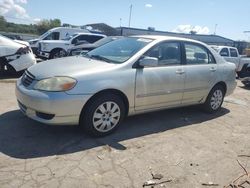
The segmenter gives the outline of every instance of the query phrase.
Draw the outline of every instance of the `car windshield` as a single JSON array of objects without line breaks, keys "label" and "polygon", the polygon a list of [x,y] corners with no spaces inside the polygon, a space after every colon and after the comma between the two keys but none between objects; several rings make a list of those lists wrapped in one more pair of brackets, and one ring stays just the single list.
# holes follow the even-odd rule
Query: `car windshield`
[{"label": "car windshield", "polygon": [[116,37],[106,37],[104,38],[99,40],[94,43],[95,46],[98,47],[110,42],[117,39]]},{"label": "car windshield", "polygon": [[104,61],[111,63],[120,64],[128,60],[129,59],[140,50],[145,46],[151,42],[152,42],[152,39],[141,38],[137,37],[126,37],[128,38],[124,38],[110,42],[102,46],[95,49],[84,55],[83,53],[83,56],[87,56],[87,57],[96,59]]},{"label": "car windshield", "polygon": [[45,37],[51,33],[51,31],[48,31],[46,32],[39,37],[40,39],[44,39]]},{"label": "car windshield", "polygon": [[74,34],[72,35],[67,37],[61,40],[65,40],[68,41],[72,39],[73,38],[79,34]]}]

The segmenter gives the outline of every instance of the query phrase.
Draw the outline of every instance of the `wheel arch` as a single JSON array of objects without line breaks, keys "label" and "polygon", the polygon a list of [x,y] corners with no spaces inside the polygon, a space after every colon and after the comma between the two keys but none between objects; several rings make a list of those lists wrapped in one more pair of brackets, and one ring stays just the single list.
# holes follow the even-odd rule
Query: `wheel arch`
[{"label": "wheel arch", "polygon": [[52,54],[57,51],[62,50],[64,50],[66,53],[66,50],[62,48],[58,47],[55,48],[54,48],[50,51],[50,55],[49,58],[51,58]]},{"label": "wheel arch", "polygon": [[212,89],[217,86],[218,86],[218,85],[223,87],[225,93],[223,94],[226,94],[227,90],[227,86],[225,82],[223,81],[219,81],[221,82],[218,82],[214,85]]},{"label": "wheel arch", "polygon": [[111,94],[111,93],[116,95],[120,97],[121,97],[122,101],[123,101],[125,106],[125,111],[126,109],[125,113],[126,117],[128,115],[129,107],[129,101],[127,97],[124,93],[124,92],[121,91],[117,89],[106,89],[102,90],[96,93],[91,97],[88,100],[84,106],[81,112],[81,114],[84,114],[86,109],[93,99],[97,98],[101,95],[106,94]]}]

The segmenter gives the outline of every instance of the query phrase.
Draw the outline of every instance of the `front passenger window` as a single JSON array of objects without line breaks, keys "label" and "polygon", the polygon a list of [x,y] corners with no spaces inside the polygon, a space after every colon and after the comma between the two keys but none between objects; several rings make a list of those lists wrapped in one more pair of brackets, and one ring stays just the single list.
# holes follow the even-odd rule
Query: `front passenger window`
[{"label": "front passenger window", "polygon": [[159,62],[158,61],[159,66],[172,65],[177,65],[181,64],[181,54],[180,47],[179,43],[173,42],[164,42],[166,43],[162,43],[156,46],[151,49],[145,54],[144,55],[149,57],[153,57],[157,58]]}]

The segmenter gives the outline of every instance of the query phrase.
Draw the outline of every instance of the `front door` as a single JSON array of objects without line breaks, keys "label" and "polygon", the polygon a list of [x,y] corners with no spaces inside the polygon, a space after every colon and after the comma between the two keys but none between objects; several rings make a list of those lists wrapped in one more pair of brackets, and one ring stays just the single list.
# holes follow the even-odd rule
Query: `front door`
[{"label": "front door", "polygon": [[181,100],[183,95],[184,83],[185,74],[183,70],[183,66],[181,63],[181,47],[179,42],[163,42],[153,47],[147,52],[143,55],[146,56],[158,58],[158,66],[154,67],[145,67],[137,70],[136,79],[135,107],[136,111],[153,109],[158,108],[175,106],[181,104]]}]

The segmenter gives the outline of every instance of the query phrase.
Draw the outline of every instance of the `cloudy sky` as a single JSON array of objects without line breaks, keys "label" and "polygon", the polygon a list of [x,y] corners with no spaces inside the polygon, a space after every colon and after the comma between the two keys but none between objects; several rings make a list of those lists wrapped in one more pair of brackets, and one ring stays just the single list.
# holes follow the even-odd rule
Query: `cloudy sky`
[{"label": "cloudy sky", "polygon": [[179,32],[189,33],[192,30],[200,34],[212,34],[215,32],[219,35],[236,40],[250,40],[250,34],[244,33],[242,32],[250,30],[250,13],[249,9],[250,5],[250,0],[244,0],[233,1],[223,0],[156,0],[125,0],[121,1],[113,0],[93,0],[89,1],[85,0],[73,0],[69,1],[57,0],[0,0],[0,14],[10,21],[20,23],[35,23],[41,19],[59,18],[64,23],[68,23],[76,25],[84,25],[90,23],[104,22],[114,27],[123,26],[128,26],[129,12],[131,3],[133,5],[132,10],[131,27],[142,28],[155,27],[156,30]]}]

